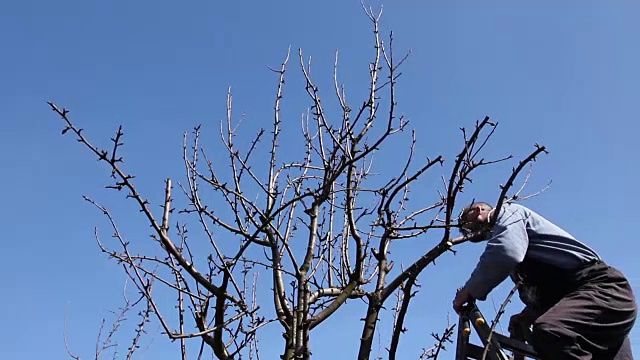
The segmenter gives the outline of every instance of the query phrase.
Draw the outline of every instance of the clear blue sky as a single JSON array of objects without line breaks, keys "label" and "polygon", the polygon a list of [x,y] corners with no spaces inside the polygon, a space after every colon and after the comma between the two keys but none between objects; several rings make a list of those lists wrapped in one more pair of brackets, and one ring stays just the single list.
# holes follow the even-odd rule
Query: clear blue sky
[{"label": "clear blue sky", "polygon": [[[236,113],[245,112],[250,126],[268,126],[276,78],[264,65],[278,66],[290,46],[314,57],[314,76],[329,93],[334,50],[340,50],[342,80],[359,100],[372,48],[368,21],[356,0],[242,2],[188,1],[53,1],[21,0],[0,3],[0,101],[2,129],[0,152],[4,206],[0,207],[3,280],[0,293],[0,357],[4,359],[66,359],[62,335],[65,315],[68,309],[70,344],[75,352],[90,359],[100,320],[121,303],[123,276],[118,266],[104,258],[93,240],[93,226],[107,227],[103,217],[80,197],[87,194],[109,206],[119,217],[121,227],[131,241],[147,241],[148,228],[140,223],[132,203],[102,188],[109,173],[72,139],[60,137],[61,123],[44,102],[50,100],[71,109],[73,118],[97,143],[106,144],[119,124],[125,125],[127,164],[138,176],[139,188],[153,201],[161,197],[164,177],[182,177],[180,150],[182,132],[202,123],[210,141],[217,141],[217,122],[224,117],[225,92],[232,86]],[[637,260],[638,193],[632,183],[639,177],[637,137],[640,96],[639,4],[631,1],[566,1],[561,7],[554,1],[537,1],[535,5],[509,1],[454,1],[447,2],[394,0],[384,4],[382,32],[394,31],[397,52],[412,50],[398,89],[399,106],[418,133],[421,155],[443,155],[451,162],[460,142],[458,129],[488,115],[501,124],[488,154],[525,156],[537,142],[548,147],[551,153],[537,161],[529,190],[534,191],[553,179],[550,190],[526,203],[597,249],[608,262],[624,271],[639,292],[640,270]],[[421,294],[414,300],[409,330],[401,345],[404,358],[416,358],[420,349],[432,343],[429,334],[444,327],[455,288],[465,281],[483,247],[470,245],[462,247],[457,256],[447,255],[421,275]],[[313,350],[316,358],[354,359],[364,308],[356,306],[339,313],[334,320],[314,330]],[[297,129],[306,102],[295,62],[285,95],[286,128]],[[493,199],[509,171],[509,166],[479,173],[469,196]],[[432,239],[415,239],[392,249],[394,257],[406,264],[433,244]],[[178,349],[156,334],[140,359],[175,358]],[[435,188],[415,189],[416,196],[433,196]],[[281,344],[261,343],[272,354],[280,352]],[[633,348],[640,351],[640,332],[632,334]],[[344,346],[343,356],[337,355],[334,346]],[[492,313],[490,300],[482,307]],[[452,350],[443,359],[453,358]]]}]

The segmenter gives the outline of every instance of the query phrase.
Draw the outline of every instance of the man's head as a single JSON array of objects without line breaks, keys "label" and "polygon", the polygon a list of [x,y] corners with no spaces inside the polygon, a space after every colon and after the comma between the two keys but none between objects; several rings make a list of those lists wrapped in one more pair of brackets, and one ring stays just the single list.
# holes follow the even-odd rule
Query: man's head
[{"label": "man's head", "polygon": [[[460,232],[464,235],[483,230],[489,223],[493,210],[492,206],[485,202],[474,202],[463,210],[459,220]],[[486,235],[469,240],[473,242],[477,242],[486,239]]]}]

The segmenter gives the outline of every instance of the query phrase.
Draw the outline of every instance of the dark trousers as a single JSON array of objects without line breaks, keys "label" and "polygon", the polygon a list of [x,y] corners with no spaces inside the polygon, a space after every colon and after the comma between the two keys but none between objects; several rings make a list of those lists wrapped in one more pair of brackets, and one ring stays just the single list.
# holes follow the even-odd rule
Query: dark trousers
[{"label": "dark trousers", "polygon": [[621,272],[598,260],[578,270],[569,272],[533,264],[525,264],[523,271],[538,288],[544,311],[533,324],[532,345],[544,360],[584,359],[605,360],[633,359],[628,335],[634,324],[637,314],[637,305],[631,286]]}]

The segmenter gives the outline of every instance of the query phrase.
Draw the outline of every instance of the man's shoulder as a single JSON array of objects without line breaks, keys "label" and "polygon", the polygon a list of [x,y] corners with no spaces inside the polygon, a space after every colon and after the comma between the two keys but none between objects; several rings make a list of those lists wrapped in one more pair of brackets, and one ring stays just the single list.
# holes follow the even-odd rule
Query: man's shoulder
[{"label": "man's shoulder", "polygon": [[505,202],[503,205],[504,208],[507,208],[515,210],[522,210],[531,211],[531,209],[521,204],[514,202]]},{"label": "man's shoulder", "polygon": [[503,204],[502,208],[505,214],[512,214],[516,213],[523,214],[530,214],[534,212],[526,206],[516,203],[512,202],[508,202]]},{"label": "man's shoulder", "polygon": [[500,214],[497,220],[497,225],[507,226],[522,220],[526,219],[531,216],[534,212],[528,208],[520,204],[511,202],[507,203],[503,203],[502,208],[501,206]]}]

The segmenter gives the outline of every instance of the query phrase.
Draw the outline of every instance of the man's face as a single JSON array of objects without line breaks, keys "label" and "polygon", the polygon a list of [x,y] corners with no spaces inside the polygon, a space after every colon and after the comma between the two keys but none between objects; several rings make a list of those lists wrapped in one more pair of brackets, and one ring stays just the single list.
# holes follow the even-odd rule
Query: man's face
[{"label": "man's face", "polygon": [[477,203],[471,205],[465,213],[464,217],[465,217],[466,222],[471,223],[480,224],[487,223],[489,219],[491,208],[485,204]]}]

